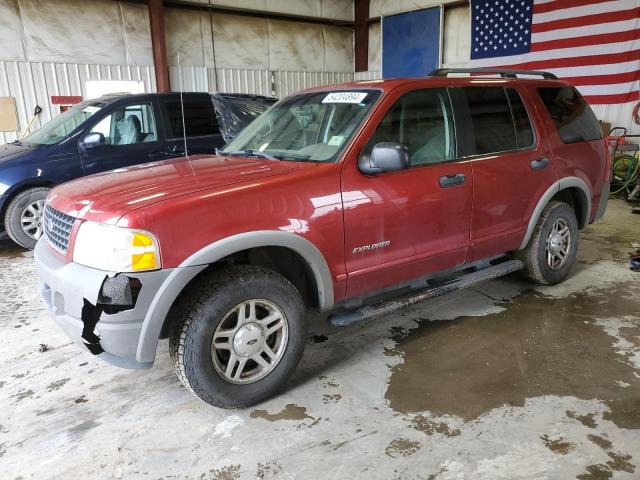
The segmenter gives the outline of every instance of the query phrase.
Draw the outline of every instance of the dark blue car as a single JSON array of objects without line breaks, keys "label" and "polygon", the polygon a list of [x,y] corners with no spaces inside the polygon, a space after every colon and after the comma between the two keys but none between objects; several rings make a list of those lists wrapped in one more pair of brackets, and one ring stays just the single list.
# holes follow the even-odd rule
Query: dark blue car
[{"label": "dark blue car", "polygon": [[273,98],[238,94],[183,93],[173,94],[109,95],[80,103],[19,141],[0,147],[0,234],[2,229],[18,244],[33,249],[42,232],[41,217],[44,203],[50,187],[82,176],[132,165],[184,156],[183,120],[185,128],[188,154],[211,153],[221,147],[256,117],[277,100]]}]

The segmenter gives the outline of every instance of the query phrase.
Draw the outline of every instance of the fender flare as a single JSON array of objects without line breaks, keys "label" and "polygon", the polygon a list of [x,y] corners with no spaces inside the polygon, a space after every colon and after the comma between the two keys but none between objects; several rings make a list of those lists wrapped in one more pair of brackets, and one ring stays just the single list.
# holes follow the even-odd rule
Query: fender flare
[{"label": "fender flare", "polygon": [[524,238],[518,250],[526,248],[533,234],[533,232],[542,212],[552,198],[560,191],[570,188],[576,188],[582,193],[582,206],[587,208],[581,208],[581,218],[578,219],[579,224],[584,226],[588,224],[591,217],[591,193],[590,189],[585,181],[577,177],[565,177],[555,182],[547,189],[538,202],[529,221]]},{"label": "fender flare", "polygon": [[166,317],[175,300],[191,280],[209,265],[231,254],[251,248],[275,246],[288,248],[299,254],[309,265],[317,283],[319,308],[323,311],[330,309],[334,303],[333,282],[329,268],[323,255],[315,245],[301,236],[288,232],[266,230],[248,232],[224,238],[203,248],[189,257],[173,270],[160,287],[152,301],[143,321],[136,357],[138,362],[154,362],[158,340]]}]

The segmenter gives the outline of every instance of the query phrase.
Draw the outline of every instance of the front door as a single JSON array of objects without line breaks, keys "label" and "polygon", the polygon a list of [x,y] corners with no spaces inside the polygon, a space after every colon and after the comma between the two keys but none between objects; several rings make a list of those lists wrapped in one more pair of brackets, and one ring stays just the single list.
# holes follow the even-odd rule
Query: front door
[{"label": "front door", "polygon": [[367,177],[357,169],[357,158],[348,158],[343,169],[342,188],[344,211],[346,268],[348,275],[347,297],[354,297],[462,264],[465,260],[469,244],[469,230],[472,201],[472,171],[470,163],[457,160],[457,143],[451,104],[447,90],[434,88],[401,93],[379,123],[360,155],[368,155],[375,144],[382,142],[395,142],[407,146],[410,157],[410,169]]},{"label": "front door", "polygon": [[468,261],[474,261],[518,249],[523,239],[529,220],[538,201],[544,193],[556,180],[553,158],[544,133],[533,128],[533,124],[520,94],[515,88],[505,88],[501,86],[475,86],[463,88],[468,109],[468,145],[473,171],[473,183],[474,201],[471,232],[471,244]]},{"label": "front door", "polygon": [[109,170],[121,168],[166,158],[166,147],[158,136],[156,117],[152,103],[142,102],[117,105],[109,114],[98,121],[88,132],[93,133],[100,133],[104,140],[102,144],[93,146],[89,148],[81,148],[83,167],[86,175]]}]

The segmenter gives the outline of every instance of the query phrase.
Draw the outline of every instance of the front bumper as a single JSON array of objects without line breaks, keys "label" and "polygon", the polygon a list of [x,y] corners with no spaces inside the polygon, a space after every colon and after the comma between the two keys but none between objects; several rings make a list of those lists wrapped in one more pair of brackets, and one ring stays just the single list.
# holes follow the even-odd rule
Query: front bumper
[{"label": "front bumper", "polygon": [[[73,262],[67,263],[57,256],[43,239],[36,246],[34,254],[43,299],[54,320],[72,340],[86,350],[117,366],[128,368],[149,368],[153,362],[140,362],[136,358],[143,322],[153,300],[160,287],[172,271],[171,269],[125,274],[118,274],[86,267]],[[110,309],[101,303],[104,299],[102,289],[106,279],[121,275],[139,280],[141,285],[137,298],[132,305],[113,313],[114,309]]]}]

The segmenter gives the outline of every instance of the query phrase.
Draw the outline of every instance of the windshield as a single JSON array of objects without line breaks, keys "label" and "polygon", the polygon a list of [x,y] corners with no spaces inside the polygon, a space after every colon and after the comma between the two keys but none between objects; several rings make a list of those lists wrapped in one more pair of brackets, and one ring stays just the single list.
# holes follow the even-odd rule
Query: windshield
[{"label": "windshield", "polygon": [[233,155],[249,155],[286,160],[325,162],[335,161],[339,152],[347,143],[370,109],[380,95],[378,90],[357,90],[355,91],[324,91],[297,95],[283,100],[265,112],[248,126],[232,141],[223,149],[222,154]]},{"label": "windshield", "polygon": [[22,143],[33,146],[54,144],[60,141],[66,137],[71,133],[81,124],[93,115],[100,111],[104,104],[96,101],[82,102],[46,123],[40,128],[21,140]]}]

